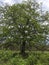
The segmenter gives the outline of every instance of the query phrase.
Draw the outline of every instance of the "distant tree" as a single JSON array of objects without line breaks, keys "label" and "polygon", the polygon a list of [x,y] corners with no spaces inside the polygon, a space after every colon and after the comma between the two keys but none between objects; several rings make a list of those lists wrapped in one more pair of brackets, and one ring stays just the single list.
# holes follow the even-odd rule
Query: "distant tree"
[{"label": "distant tree", "polygon": [[34,43],[41,43],[45,40],[45,36],[43,34],[44,32],[42,27],[40,23],[42,20],[44,23],[45,19],[44,18],[40,16],[40,12],[39,9],[40,11],[39,5],[35,0],[31,1],[33,0],[30,0],[26,1],[20,4],[15,4],[11,6],[5,6],[4,8],[4,12],[3,10],[4,14],[3,19],[5,26],[3,28],[3,37],[7,38],[6,39],[5,41],[8,43],[14,43],[21,44],[21,49],[20,50],[22,54],[25,54],[25,46],[28,42],[30,44],[32,40],[33,42]]}]

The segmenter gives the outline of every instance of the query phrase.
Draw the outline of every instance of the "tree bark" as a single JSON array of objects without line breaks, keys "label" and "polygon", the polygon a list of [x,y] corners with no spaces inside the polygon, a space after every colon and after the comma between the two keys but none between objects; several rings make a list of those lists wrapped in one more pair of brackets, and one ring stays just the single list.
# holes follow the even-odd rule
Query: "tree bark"
[{"label": "tree bark", "polygon": [[26,42],[24,40],[21,46],[21,54],[23,54],[24,56],[25,52],[25,46]]}]

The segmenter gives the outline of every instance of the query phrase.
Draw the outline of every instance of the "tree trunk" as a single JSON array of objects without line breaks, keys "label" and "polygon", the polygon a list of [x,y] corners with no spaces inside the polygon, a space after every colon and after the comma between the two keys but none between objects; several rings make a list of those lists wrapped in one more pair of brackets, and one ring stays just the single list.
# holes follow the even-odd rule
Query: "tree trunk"
[{"label": "tree trunk", "polygon": [[21,54],[25,55],[25,44],[26,44],[24,40],[21,46]]}]

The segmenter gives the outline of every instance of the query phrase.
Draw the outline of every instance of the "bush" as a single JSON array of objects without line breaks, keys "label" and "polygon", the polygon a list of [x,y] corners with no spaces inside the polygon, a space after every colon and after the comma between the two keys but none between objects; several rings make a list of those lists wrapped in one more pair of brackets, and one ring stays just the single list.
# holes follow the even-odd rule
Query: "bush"
[{"label": "bush", "polygon": [[[27,58],[23,58],[22,55],[21,55],[15,51],[5,50],[0,50],[0,65],[49,65],[49,52],[44,52],[36,51],[38,52],[33,51],[35,52],[30,52],[28,53],[28,57]],[[15,53],[15,57],[14,55]]]}]

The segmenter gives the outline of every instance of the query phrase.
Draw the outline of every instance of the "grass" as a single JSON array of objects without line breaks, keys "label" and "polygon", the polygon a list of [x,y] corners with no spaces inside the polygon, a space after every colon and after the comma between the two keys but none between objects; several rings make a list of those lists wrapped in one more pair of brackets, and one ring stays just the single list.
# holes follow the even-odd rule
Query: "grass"
[{"label": "grass", "polygon": [[45,51],[45,52],[38,51],[26,52],[28,53],[28,57],[24,58],[25,57],[21,57],[23,56],[19,54],[19,50],[17,53],[17,51],[5,50],[0,50],[0,65],[49,65],[49,52]]}]

